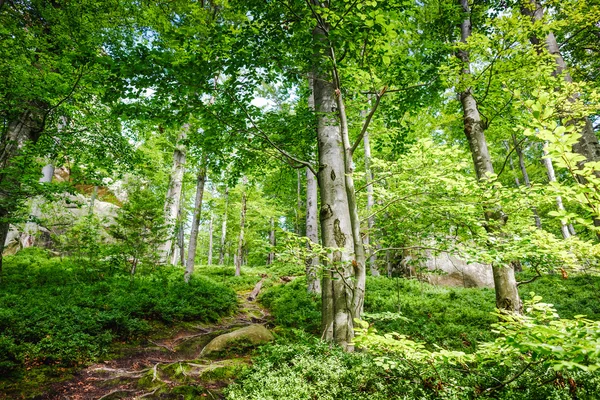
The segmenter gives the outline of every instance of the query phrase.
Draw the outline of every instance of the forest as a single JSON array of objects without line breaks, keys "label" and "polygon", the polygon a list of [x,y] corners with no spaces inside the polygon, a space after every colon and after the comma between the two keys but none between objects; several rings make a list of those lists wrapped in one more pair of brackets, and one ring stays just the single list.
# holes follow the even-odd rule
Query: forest
[{"label": "forest", "polygon": [[0,399],[227,399],[231,400],[488,399],[599,399],[600,391],[600,0],[0,0],[0,340]]}]

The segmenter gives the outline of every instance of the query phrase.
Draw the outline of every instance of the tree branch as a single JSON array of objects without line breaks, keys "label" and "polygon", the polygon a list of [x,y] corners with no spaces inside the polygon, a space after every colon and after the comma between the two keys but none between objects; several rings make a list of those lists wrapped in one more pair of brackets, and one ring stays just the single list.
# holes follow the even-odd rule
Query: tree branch
[{"label": "tree branch", "polygon": [[365,119],[362,129],[351,149],[350,151],[352,155],[356,149],[359,145],[363,138],[367,130],[372,118],[376,111],[380,103],[382,97],[386,92],[387,88],[385,85],[382,90],[376,95],[376,100],[374,105],[369,113]]},{"label": "tree branch", "polygon": [[237,104],[246,116],[248,120],[257,132],[274,148],[284,156],[293,161],[301,165],[307,167],[316,177],[317,173],[309,162],[300,159],[291,154],[280,147],[270,139],[269,135],[265,132],[257,125],[244,106],[239,103],[235,97],[230,94],[231,93],[226,92],[233,102]]}]

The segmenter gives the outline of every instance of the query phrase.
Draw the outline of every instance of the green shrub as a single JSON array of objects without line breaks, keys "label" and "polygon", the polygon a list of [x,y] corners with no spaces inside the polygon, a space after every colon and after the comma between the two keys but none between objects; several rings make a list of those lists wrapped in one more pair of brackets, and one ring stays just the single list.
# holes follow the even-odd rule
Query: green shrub
[{"label": "green shrub", "polygon": [[316,334],[320,331],[321,318],[319,297],[308,293],[307,291],[305,278],[297,278],[285,285],[276,285],[269,288],[260,296],[261,303],[270,310],[276,324],[283,327],[299,329]]},{"label": "green shrub", "polygon": [[132,279],[127,275],[105,276],[103,280],[78,273],[78,268],[68,259],[49,258],[47,253],[36,250],[17,253],[15,257],[6,257],[4,276],[0,292],[0,372],[4,375],[17,372],[24,367],[32,367],[44,364],[65,367],[76,366],[106,355],[112,342],[134,340],[148,334],[151,320],[172,324],[178,321],[213,321],[233,311],[237,303],[237,297],[233,290],[204,278],[194,276],[188,285],[183,282],[183,271],[171,268],[163,268],[149,274]]}]

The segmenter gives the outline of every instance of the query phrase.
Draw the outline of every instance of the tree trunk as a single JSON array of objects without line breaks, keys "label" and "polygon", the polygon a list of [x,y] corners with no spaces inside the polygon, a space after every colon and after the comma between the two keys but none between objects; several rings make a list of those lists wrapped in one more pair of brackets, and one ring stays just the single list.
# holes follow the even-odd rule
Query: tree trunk
[{"label": "tree trunk", "polygon": [[[488,149],[483,126],[477,104],[472,92],[472,88],[469,87],[459,94],[463,110],[464,131],[468,141],[478,179],[487,179],[487,173],[494,174],[492,162]],[[512,264],[501,266],[492,264],[497,308],[508,311],[521,312],[522,304],[518,292],[514,271]],[[485,211],[488,232],[492,233],[505,224],[506,217],[500,209],[490,210]],[[461,42],[466,43],[471,33],[470,9],[468,0],[459,0],[464,13],[469,16],[461,24]],[[469,74],[469,55],[467,51],[461,49],[457,54],[463,63],[463,75]]]},{"label": "tree trunk", "polygon": [[[581,136],[578,141],[573,147],[574,152],[587,158],[582,164],[589,162],[600,162],[600,143],[594,131],[592,123],[588,117],[576,120],[567,121],[567,125],[582,125],[580,132]],[[553,75],[558,76],[562,74],[566,82],[572,83],[573,79],[567,69],[567,65],[560,51],[560,47],[552,31],[545,37],[545,49],[554,57],[555,63],[555,68]],[[534,21],[542,20],[544,15],[544,9],[538,0],[531,0],[525,6],[521,7],[521,13],[529,17]],[[538,47],[538,51],[541,51],[539,38],[533,36],[529,39],[533,45]],[[594,225],[600,228],[600,219],[594,217]],[[582,177],[577,177],[581,184],[586,184]],[[600,178],[600,171],[595,171],[596,176]],[[596,232],[596,236],[600,241],[600,232]],[[578,96],[576,95],[570,100],[575,101]]]},{"label": "tree trunk", "polygon": [[207,265],[210,266],[212,265],[213,251],[213,221],[214,217],[212,213],[211,213],[209,222],[208,241],[209,241],[208,246],[208,254]]},{"label": "tree trunk", "polygon": [[274,219],[275,218],[271,217],[270,222],[270,226],[269,241],[271,248],[269,252],[267,261],[267,265],[272,265],[274,261],[275,257],[275,254],[274,249],[276,244],[275,231],[275,224]]},{"label": "tree trunk", "polygon": [[[531,185],[524,159],[524,155],[519,143],[517,140],[516,135],[512,134],[512,138],[518,158],[519,162],[519,166],[521,170],[525,186],[530,189]],[[532,210],[536,226],[540,230],[542,227],[541,220],[537,212],[537,208],[533,205]]]},{"label": "tree trunk", "polygon": [[179,136],[173,155],[173,164],[171,172],[169,185],[164,208],[165,220],[170,227],[167,239],[161,247],[161,263],[168,263],[172,256],[174,241],[177,228],[177,222],[179,213],[181,198],[183,178],[185,169],[186,151],[185,146],[181,143],[186,137],[186,133],[190,126],[186,124]]},{"label": "tree trunk", "polygon": [[228,204],[229,190],[227,187],[225,190],[225,199],[224,212],[223,216],[221,233],[220,246],[219,261],[219,265],[224,265],[225,255],[225,251],[227,227],[227,220]]},{"label": "tree trunk", "polygon": [[299,168],[296,172],[297,172],[297,200],[296,223],[296,233],[298,236],[302,236],[301,216],[303,204],[301,194],[301,187],[302,183],[301,178],[301,173]]},{"label": "tree trunk", "polygon": [[[545,145],[543,151],[545,156],[541,159],[546,168],[548,179],[550,183],[556,182],[556,178],[555,173],[552,162],[548,154],[546,146]],[[570,229],[565,222],[561,220],[561,232],[564,239],[568,239],[571,235]],[[557,208],[560,212],[565,210],[562,200],[561,196],[557,196],[556,199]]]},{"label": "tree trunk", "polygon": [[12,191],[21,187],[19,172],[9,168],[14,158],[20,154],[22,149],[27,143],[31,143],[35,144],[39,138],[44,128],[44,119],[43,114],[38,108],[33,111],[26,111],[20,114],[18,118],[10,122],[1,136],[0,149],[0,185],[10,190],[0,194],[0,279],[2,272],[2,255],[10,225],[10,219],[13,213],[18,206],[17,201],[19,199],[12,198]]},{"label": "tree trunk", "polygon": [[349,138],[347,119],[345,106],[340,88],[338,88],[336,97],[341,130],[344,147],[344,160],[346,189],[354,246],[354,259],[352,263],[354,270],[355,279],[352,302],[353,314],[353,318],[359,318],[363,310],[366,281],[366,256],[362,237],[360,231],[360,221],[353,177],[354,167],[352,156],[352,147]]},{"label": "tree trunk", "polygon": [[[320,220],[323,245],[334,250],[329,254],[322,281],[322,336],[325,340],[334,341],[347,350],[352,350],[354,308],[353,303],[353,282],[354,272],[351,264],[355,260],[353,234],[346,188],[346,175],[344,148],[342,134],[336,113],[335,86],[328,80],[326,75],[316,71],[313,83],[315,106],[318,118],[317,134],[318,138],[319,168],[318,176],[321,198]],[[312,32],[316,44],[324,42],[325,32],[319,26]]]},{"label": "tree trunk", "polygon": [[[365,176],[367,195],[367,210],[368,220],[367,218],[368,229],[364,239],[364,244],[368,247],[371,243],[371,236],[374,230],[375,218],[372,214],[372,210],[374,205],[373,186],[372,187],[373,175],[370,167],[371,155],[371,150],[368,131],[365,131],[363,139],[364,147],[365,169]],[[377,255],[370,249],[371,255],[369,258],[369,263],[370,271],[372,276],[379,276],[380,274],[377,265]]]},{"label": "tree trunk", "polygon": [[188,248],[188,252],[184,277],[185,282],[188,282],[194,270],[198,235],[201,215],[204,190],[206,178],[206,168],[201,167],[198,173],[197,178],[195,201],[190,238]]},{"label": "tree trunk", "polygon": [[[317,193],[318,187],[316,177],[310,169],[306,168],[306,179],[307,183],[306,192],[306,235],[310,242],[317,244],[319,243],[317,215],[318,205],[318,197]],[[309,257],[305,260],[306,266],[307,288],[308,292],[311,293],[317,294],[321,292],[321,287],[319,278],[317,272],[320,263],[318,255],[313,257]],[[311,248],[310,243],[308,243],[309,251]]]},{"label": "tree trunk", "polygon": [[241,212],[240,219],[240,230],[239,234],[237,252],[237,256],[235,260],[235,276],[241,276],[241,266],[243,262],[243,253],[244,237],[245,221],[247,208],[247,204],[246,190],[245,186],[247,183],[247,178],[243,176],[242,183],[243,187],[242,188]]}]

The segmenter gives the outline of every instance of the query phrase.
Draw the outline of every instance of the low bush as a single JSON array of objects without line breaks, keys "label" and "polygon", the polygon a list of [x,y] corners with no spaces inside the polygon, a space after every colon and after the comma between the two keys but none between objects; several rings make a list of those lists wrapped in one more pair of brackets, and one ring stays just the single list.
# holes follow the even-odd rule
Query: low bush
[{"label": "low bush", "polygon": [[69,367],[88,362],[106,354],[112,342],[134,340],[150,332],[149,320],[170,324],[180,321],[216,321],[220,316],[230,313],[236,307],[237,299],[233,290],[204,278],[194,277],[188,285],[183,282],[183,271],[171,268],[158,269],[153,273],[137,276],[133,279],[126,275],[105,276],[102,280],[85,281],[82,275],[73,270],[77,268],[67,259],[50,258],[46,253],[35,250],[20,253],[13,257],[6,257],[0,295],[0,374],[6,375],[39,365],[50,365]]},{"label": "low bush", "polygon": [[274,285],[263,292],[259,299],[262,304],[270,310],[276,324],[281,327],[298,329],[317,334],[320,329],[321,318],[320,305],[320,297],[307,293],[306,284],[306,279],[303,277],[294,279],[293,281],[285,285]]}]

